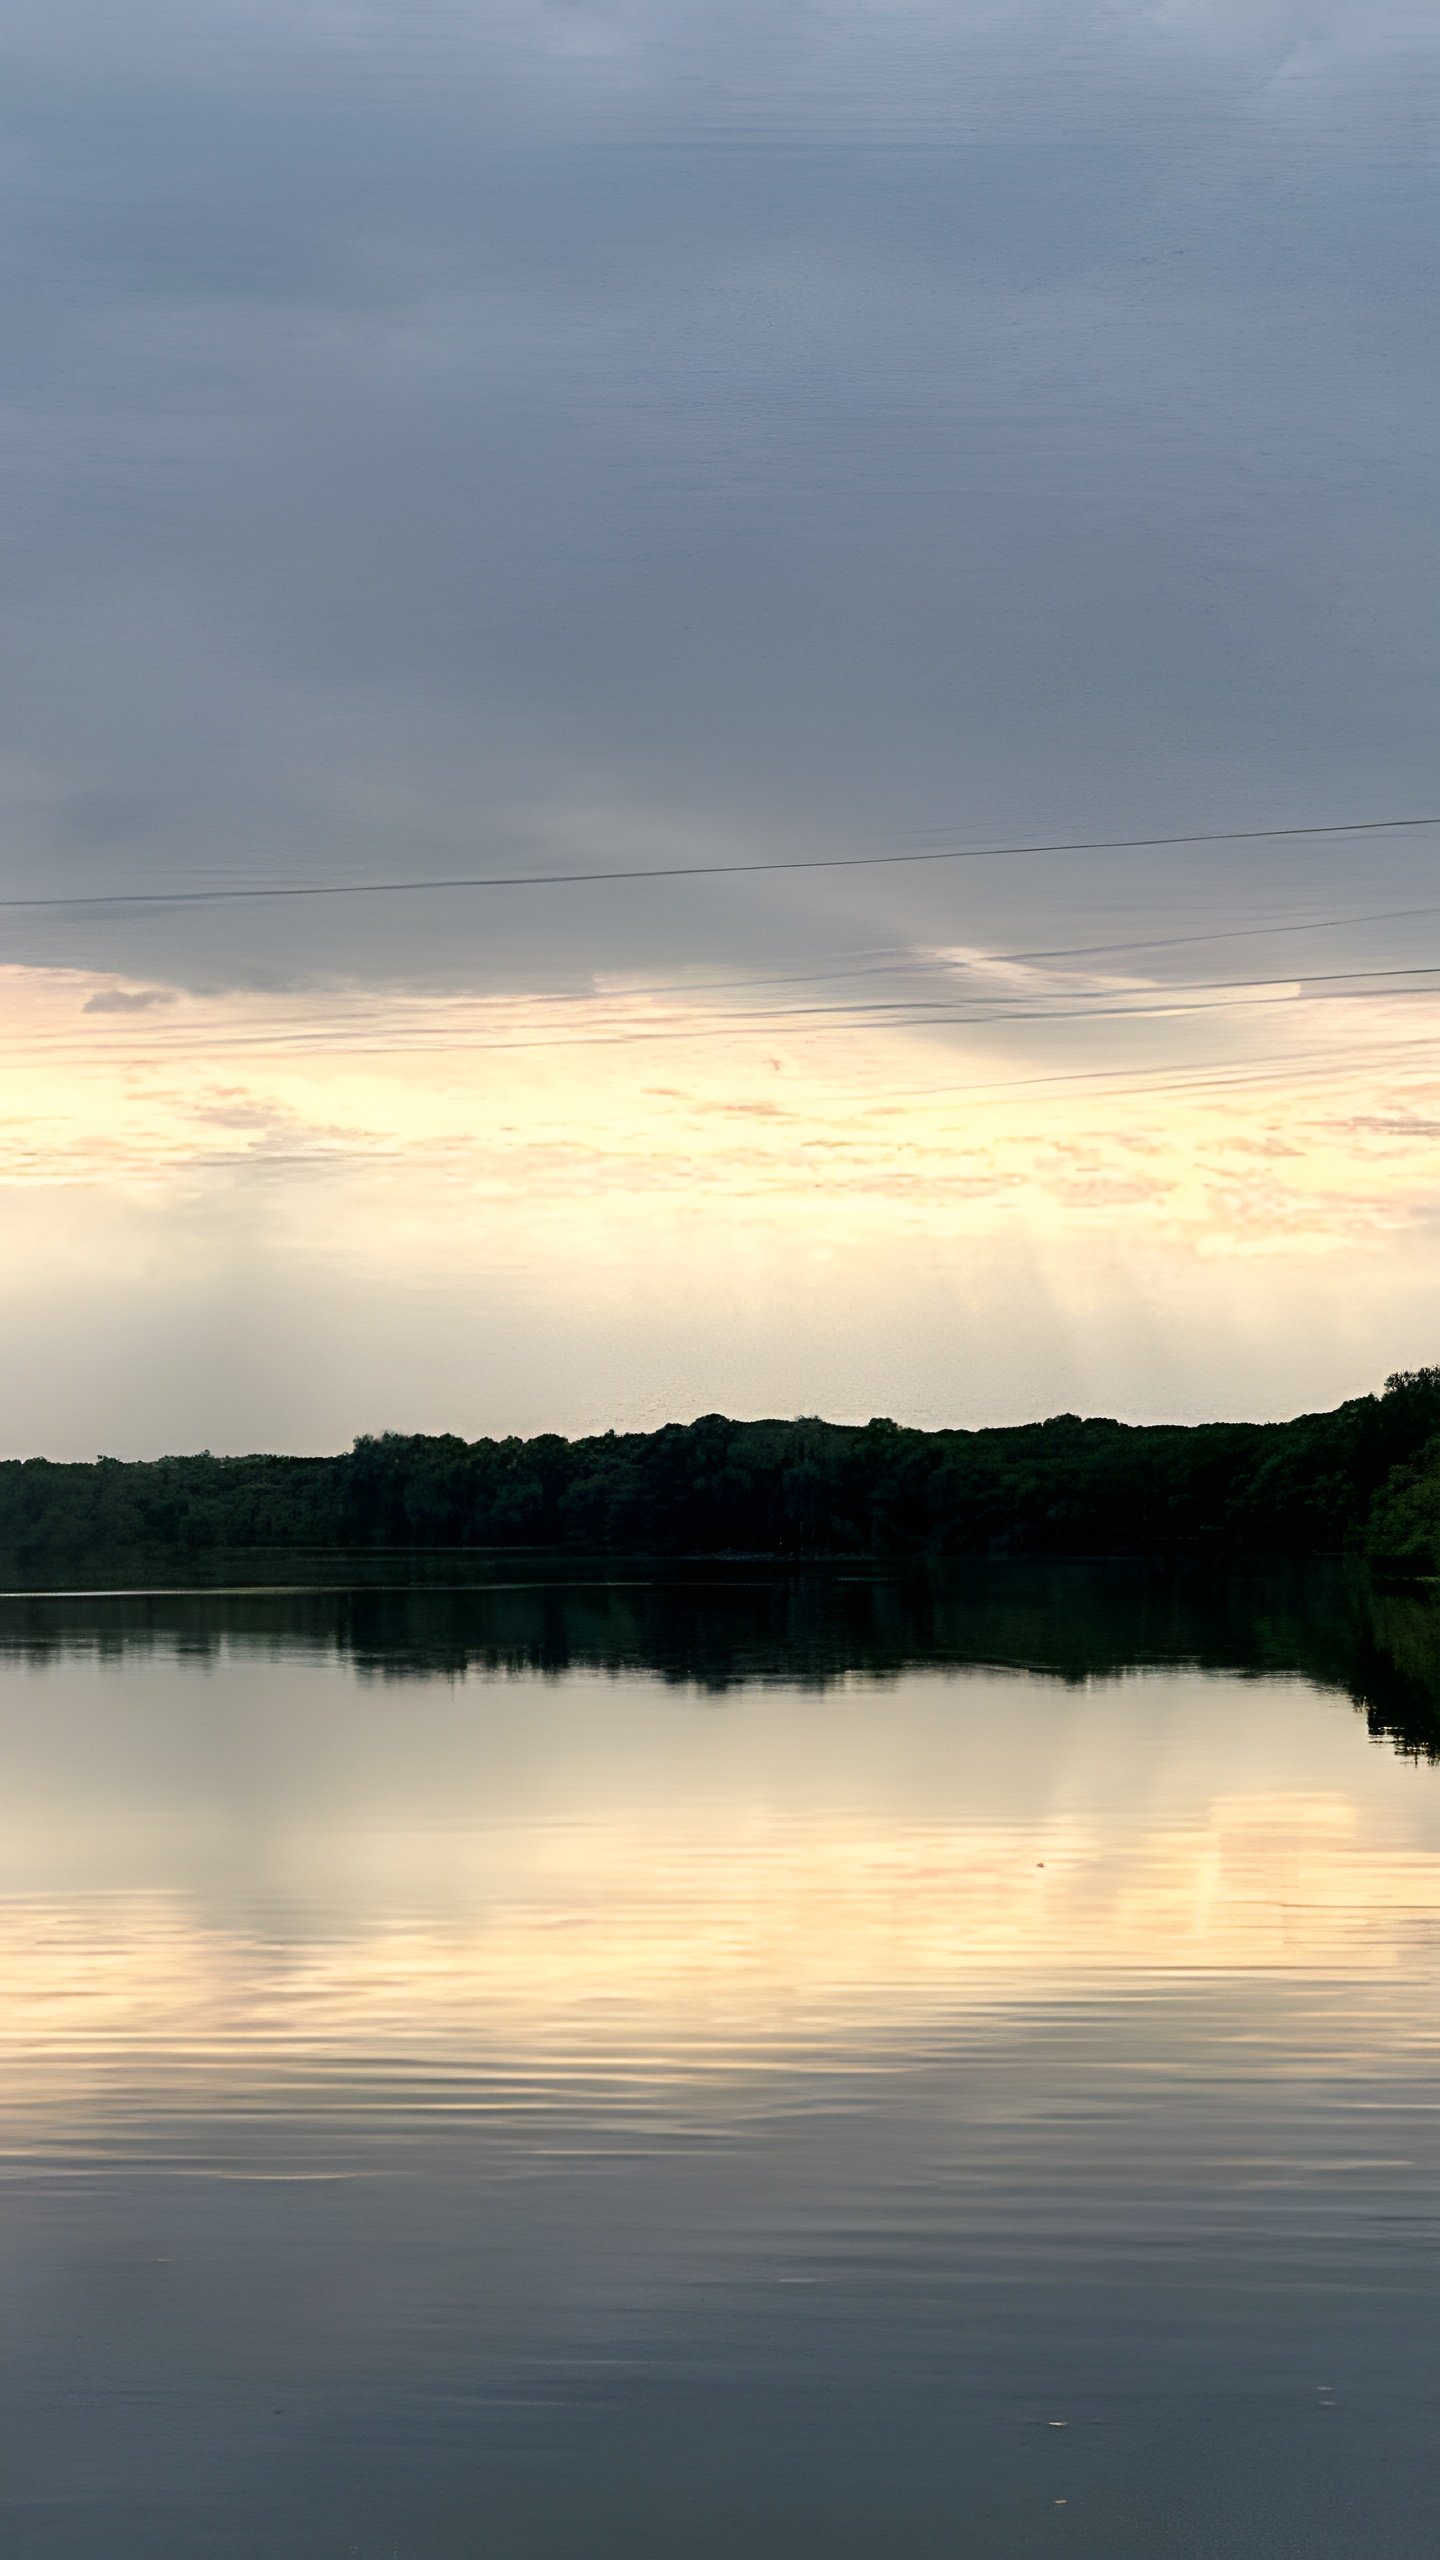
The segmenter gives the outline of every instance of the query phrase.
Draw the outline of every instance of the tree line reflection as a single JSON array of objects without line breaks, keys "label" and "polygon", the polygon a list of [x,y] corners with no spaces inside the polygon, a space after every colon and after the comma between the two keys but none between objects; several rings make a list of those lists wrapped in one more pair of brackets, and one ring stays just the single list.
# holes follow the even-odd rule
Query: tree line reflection
[{"label": "tree line reflection", "polygon": [[885,1680],[916,1669],[1011,1668],[1072,1683],[1119,1678],[1136,1669],[1183,1667],[1251,1677],[1297,1676],[1350,1697],[1374,1733],[1409,1755],[1440,1763],[1440,1597],[1424,1584],[1386,1586],[1358,1565],[1243,1576],[1210,1568],[1016,1561],[935,1566],[907,1571],[786,1569],[767,1564],[630,1565],[416,1552],[367,1558],[361,1579],[353,1556],[245,1557],[232,1585],[218,1556],[204,1581],[158,1584],[112,1560],[93,1560],[82,1589],[8,1588],[0,1603],[0,1657],[40,1666],[83,1655],[105,1661],[159,1652],[202,1661],[228,1652],[317,1653],[348,1661],[365,1681],[456,1680],[475,1675],[645,1672],[717,1695],[749,1684],[779,1682],[822,1688],[850,1678]]}]

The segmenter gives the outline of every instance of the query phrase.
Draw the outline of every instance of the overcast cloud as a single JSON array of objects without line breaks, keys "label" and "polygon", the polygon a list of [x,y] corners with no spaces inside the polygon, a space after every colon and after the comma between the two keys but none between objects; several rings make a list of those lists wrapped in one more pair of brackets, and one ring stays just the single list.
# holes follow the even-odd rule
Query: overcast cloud
[{"label": "overcast cloud", "polygon": [[[346,7],[50,4],[8,12],[6,532],[0,785],[12,893],[675,860],[1407,812],[1433,800],[1437,581],[1433,15],[1382,0],[1230,5],[759,5]],[[1037,910],[1060,937],[1089,914],[1295,883],[1296,865],[1234,856],[728,888],[175,917],[6,919],[5,952],[213,984],[321,973],[546,985],[616,963],[939,931],[1012,941]],[[1431,857],[1416,845],[1364,860],[1365,890],[1412,894]],[[1306,896],[1350,896],[1344,848],[1305,862]]]},{"label": "overcast cloud", "polygon": [[[1403,816],[1440,806],[1434,725],[1439,617],[1434,9],[1392,0],[575,0],[353,6],[270,0],[12,0],[1,35],[0,897],[12,900],[750,861]],[[1429,976],[1440,928],[1434,833],[673,883],[180,907],[0,907],[0,1441],[11,1451],[341,1445],[357,1428],[574,1429],[716,1408],[986,1421],[1077,1405],[1129,1414],[1284,1411],[1434,1356],[1440,1050]]]}]

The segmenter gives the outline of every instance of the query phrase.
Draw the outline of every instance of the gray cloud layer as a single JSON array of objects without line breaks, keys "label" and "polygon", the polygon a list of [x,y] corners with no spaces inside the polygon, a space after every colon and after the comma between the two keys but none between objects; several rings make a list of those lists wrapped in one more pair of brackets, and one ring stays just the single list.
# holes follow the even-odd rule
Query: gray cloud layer
[{"label": "gray cloud layer", "polygon": [[[718,0],[652,5],[99,6],[53,0],[8,14],[6,586],[0,617],[0,792],[10,893],[801,853],[959,837],[1120,832],[1401,811],[1434,798],[1437,554],[1433,176],[1425,151],[1439,49],[1432,14],[1394,0],[1017,0],[1013,6]],[[1351,854],[1233,856],[723,888],[137,918],[6,918],[3,952],[213,983],[317,974],[551,985],[624,960],[733,957],[913,934],[1015,939],[1160,911],[1354,895]],[[1364,854],[1364,901],[1424,895],[1426,847]]]}]

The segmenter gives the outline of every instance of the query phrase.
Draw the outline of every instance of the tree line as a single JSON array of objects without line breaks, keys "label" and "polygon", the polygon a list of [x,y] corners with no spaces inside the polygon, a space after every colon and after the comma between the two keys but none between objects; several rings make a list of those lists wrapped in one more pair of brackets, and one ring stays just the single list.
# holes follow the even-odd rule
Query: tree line
[{"label": "tree line", "polygon": [[139,1462],[0,1461],[0,1549],[15,1555],[144,1548],[453,1546],[806,1557],[1221,1555],[1237,1558],[1355,1552],[1424,1570],[1440,1569],[1440,1367],[1394,1375],[1382,1392],[1284,1422],[1141,1426],[1063,1413],[1039,1424],[974,1430],[918,1430],[881,1418],[853,1426],[809,1418],[741,1423],[717,1414],[643,1433],[466,1440],[450,1434],[364,1436],[339,1457],[189,1455]]}]

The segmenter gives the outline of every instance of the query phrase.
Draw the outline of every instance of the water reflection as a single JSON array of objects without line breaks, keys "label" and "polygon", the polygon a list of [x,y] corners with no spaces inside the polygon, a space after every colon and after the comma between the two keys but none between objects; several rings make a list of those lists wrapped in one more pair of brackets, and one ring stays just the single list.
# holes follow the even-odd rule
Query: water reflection
[{"label": "water reflection", "polygon": [[40,1663],[89,1651],[105,1661],[158,1649],[203,1662],[228,1650],[319,1653],[350,1660],[364,1677],[391,1680],[493,1673],[647,1670],[718,1693],[755,1680],[824,1685],[842,1677],[892,1678],[912,1669],[1000,1665],[1073,1682],[1116,1677],[1142,1666],[1189,1666],[1244,1675],[1292,1673],[1346,1693],[1401,1750],[1440,1760],[1440,1595],[1427,1585],[1378,1585],[1363,1568],[1327,1567],[1251,1576],[1197,1569],[1027,1561],[896,1571],[786,1571],[759,1565],[664,1568],[482,1558],[413,1552],[358,1559],[353,1554],[219,1558],[202,1564],[167,1559],[157,1580],[153,1559],[89,1559],[83,1592],[21,1586],[13,1559],[0,1598],[0,1656]]},{"label": "water reflection", "polygon": [[681,1581],[9,1599],[0,1614],[0,2524],[17,2560],[383,2560],[575,2560],[635,2554],[1072,2553],[1197,2560],[1216,2551],[1429,2554],[1437,2521],[1426,2422],[1440,2374],[1435,2298],[1440,2107],[1440,1791],[1430,1768],[1367,1737],[1376,1672],[1425,1694],[1426,1605],[1349,1582],[1224,1587],[1010,1568],[940,1584],[733,1575],[717,1591]]}]

